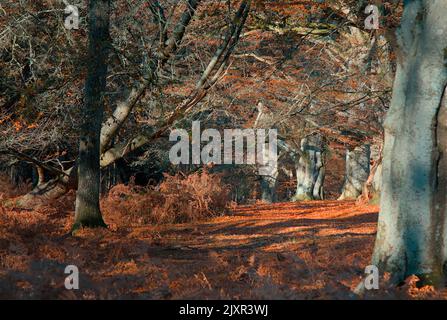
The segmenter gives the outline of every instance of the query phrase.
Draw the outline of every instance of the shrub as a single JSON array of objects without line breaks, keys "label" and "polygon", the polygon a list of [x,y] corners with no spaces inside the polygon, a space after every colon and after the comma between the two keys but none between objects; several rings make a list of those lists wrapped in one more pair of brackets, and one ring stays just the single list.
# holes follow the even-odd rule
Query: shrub
[{"label": "shrub", "polygon": [[31,183],[27,182],[28,183],[21,183],[18,185],[14,185],[11,180],[9,176],[5,173],[0,173],[0,201],[6,199],[8,199],[13,198],[26,193],[31,190]]},{"label": "shrub", "polygon": [[164,174],[164,180],[156,187],[140,187],[131,182],[127,185],[120,184],[112,188],[102,202],[103,211],[107,214],[112,211],[133,220],[137,219],[138,222],[143,223],[165,224],[166,223],[181,223],[191,221],[195,221],[224,214],[227,210],[230,204],[230,196],[228,186],[224,185],[220,176],[203,171],[202,173],[197,172],[186,176],[180,173],[173,175]]}]

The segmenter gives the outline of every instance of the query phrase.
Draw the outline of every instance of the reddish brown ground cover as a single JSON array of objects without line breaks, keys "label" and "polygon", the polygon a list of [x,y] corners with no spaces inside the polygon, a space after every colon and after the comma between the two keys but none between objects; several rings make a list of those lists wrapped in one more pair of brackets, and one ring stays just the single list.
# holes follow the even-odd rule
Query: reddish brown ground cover
[{"label": "reddish brown ground cover", "polygon": [[[361,279],[364,269],[369,263],[374,241],[378,208],[374,206],[357,206],[353,202],[339,201],[319,201],[321,202],[258,204],[236,207],[231,214],[205,221],[184,224],[155,226],[129,223],[118,214],[106,213],[105,218],[110,228],[106,230],[82,230],[75,236],[68,236],[73,216],[72,210],[63,210],[63,202],[58,206],[37,208],[32,211],[0,209],[0,298],[42,298],[85,299],[102,298],[161,299],[332,299],[355,298],[352,291]],[[429,287],[418,289],[414,285],[415,279],[411,278],[402,287],[392,290],[382,289],[379,297],[394,298],[437,298],[445,296]],[[64,267],[70,264],[78,266],[80,273],[80,290],[69,291],[64,288]]]}]

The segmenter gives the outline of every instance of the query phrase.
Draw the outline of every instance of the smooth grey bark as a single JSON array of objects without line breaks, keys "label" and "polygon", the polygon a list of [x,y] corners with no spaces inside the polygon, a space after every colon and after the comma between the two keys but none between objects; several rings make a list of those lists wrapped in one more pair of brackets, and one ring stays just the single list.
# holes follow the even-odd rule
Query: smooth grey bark
[{"label": "smooth grey bark", "polygon": [[371,168],[369,176],[367,180],[363,186],[363,190],[361,196],[357,198],[357,202],[361,203],[365,203],[377,205],[380,203],[380,190],[381,186],[382,166],[382,159],[379,157]]},{"label": "smooth grey bark", "polygon": [[401,26],[397,33],[399,47],[396,73],[391,104],[385,123],[385,138],[382,171],[381,201],[377,235],[372,263],[379,267],[380,272],[390,272],[394,281],[399,282],[413,274],[418,275],[424,283],[442,284],[447,253],[446,229],[447,205],[447,159],[445,153],[447,149],[447,107],[444,97],[447,80],[446,63],[447,59],[447,1],[439,0],[415,0],[405,2]]},{"label": "smooth grey bark", "polygon": [[[270,144],[269,147],[264,150],[266,159],[269,159],[269,162],[266,167],[262,165],[258,165],[258,171],[265,173],[262,175],[260,175],[261,198],[264,202],[271,203],[276,202],[278,199],[276,191],[279,172],[277,163],[273,165],[270,161],[271,157],[276,157],[277,155],[270,154]],[[273,142],[269,141],[269,144]]]},{"label": "smooth grey bark", "polygon": [[318,175],[313,189],[313,199],[316,200],[323,200],[324,198],[324,191],[323,187],[325,175],[325,169],[322,157],[324,156],[321,152],[317,155],[317,159],[316,166],[318,171]]},{"label": "smooth grey bark", "polygon": [[361,146],[357,147],[353,150],[346,150],[345,163],[345,178],[343,186],[341,195],[338,200],[357,199],[362,193],[364,185],[367,181],[370,173],[370,144],[366,144]]},{"label": "smooth grey bark", "polygon": [[370,190],[372,199],[379,204],[380,196],[382,172],[383,150],[383,139],[380,144],[376,144],[371,146],[371,158],[373,161],[370,171],[370,177],[371,181],[368,181],[369,185],[368,186]]},{"label": "smooth grey bark", "polygon": [[319,200],[324,198],[323,189],[323,185],[325,174],[322,143],[322,138],[318,134],[301,139],[301,145],[300,156],[296,167],[297,185],[296,194],[292,199],[293,201],[312,200]]},{"label": "smooth grey bark", "polygon": [[276,171],[275,173],[269,176],[261,176],[261,199],[266,202],[269,203],[273,203],[277,201],[277,192],[276,194],[277,180],[278,172]]},{"label": "smooth grey bark", "polygon": [[380,196],[382,180],[382,163],[380,163],[377,167],[373,178],[372,187],[372,191]]},{"label": "smooth grey bark", "polygon": [[[157,68],[164,66],[170,57],[176,53],[179,45],[181,43],[187,28],[193,17],[201,0],[189,0],[186,5],[186,8],[175,27],[171,37],[167,40],[166,25],[167,21],[164,15],[163,9],[157,1],[151,2],[150,7],[156,19],[160,24],[160,38],[161,46],[156,59],[147,63],[144,81],[132,88],[124,101],[119,101],[113,113],[104,123],[101,130],[101,154],[105,153],[109,148],[111,142],[125,122],[137,103],[156,78]],[[107,165],[112,163],[109,159]],[[105,162],[101,158],[101,163]],[[117,155],[115,152],[115,159]]]},{"label": "smooth grey bark", "polygon": [[89,3],[89,35],[88,64],[87,77],[85,87],[85,105],[82,111],[83,121],[81,129],[81,133],[78,162],[78,187],[76,195],[76,199],[75,220],[73,230],[83,226],[90,227],[106,226],[101,215],[99,202],[100,192],[100,136],[104,105],[104,93],[106,85],[107,65],[107,59],[110,43],[109,28],[110,6],[110,0],[91,0]]},{"label": "smooth grey bark", "polygon": [[151,72],[151,78],[145,81],[137,86],[132,88],[130,92],[124,100],[118,102],[116,107],[112,114],[104,123],[101,128],[100,141],[100,152],[103,153],[108,150],[113,139],[119,131],[124,124],[133,109],[141,97],[145,93],[146,89],[150,84],[153,76]]}]

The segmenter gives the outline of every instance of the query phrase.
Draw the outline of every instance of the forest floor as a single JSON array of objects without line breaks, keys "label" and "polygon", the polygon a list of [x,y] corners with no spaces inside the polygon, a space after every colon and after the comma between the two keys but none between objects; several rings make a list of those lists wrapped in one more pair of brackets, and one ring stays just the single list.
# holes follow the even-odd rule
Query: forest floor
[{"label": "forest floor", "polygon": [[[61,210],[38,210],[28,211],[16,209],[7,210],[0,208],[0,299],[22,298],[59,299],[309,299],[356,299],[353,291],[364,275],[365,268],[369,263],[373,247],[378,213],[377,206],[363,206],[347,201],[320,201],[314,202],[266,204],[259,203],[235,208],[231,214],[201,222],[156,226],[125,223],[120,216],[105,216],[109,229],[82,230],[74,236],[68,235],[74,212]],[[401,288],[391,290],[385,289],[371,298],[446,298],[445,294],[435,291],[432,287],[416,288],[413,279],[409,279]],[[80,275],[79,290],[66,290],[64,286],[64,270],[67,265],[77,265]]]}]

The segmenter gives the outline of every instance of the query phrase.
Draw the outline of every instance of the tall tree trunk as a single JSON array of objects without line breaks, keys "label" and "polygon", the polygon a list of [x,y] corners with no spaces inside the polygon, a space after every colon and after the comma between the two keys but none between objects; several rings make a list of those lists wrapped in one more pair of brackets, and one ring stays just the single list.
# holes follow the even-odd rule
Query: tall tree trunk
[{"label": "tall tree trunk", "polygon": [[278,173],[276,170],[272,175],[266,176],[261,176],[261,199],[266,202],[269,203],[273,203],[277,201],[277,192],[276,194],[277,180]]},{"label": "tall tree trunk", "polygon": [[85,88],[85,106],[83,110],[83,124],[81,129],[81,133],[78,164],[78,187],[76,197],[75,224],[74,222],[73,231],[82,226],[92,227],[106,226],[101,215],[99,203],[100,191],[100,136],[104,104],[104,93],[106,84],[108,47],[110,46],[109,29],[110,0],[91,0],[89,4],[89,37],[88,70]]},{"label": "tall tree trunk", "polygon": [[297,185],[296,194],[292,199],[293,201],[314,200],[318,200],[323,199],[323,185],[325,172],[324,167],[322,144],[322,140],[321,136],[315,135],[302,139],[301,144],[301,155],[296,167]]},{"label": "tall tree trunk", "polygon": [[271,145],[270,144],[275,143],[272,139],[269,134],[269,145],[264,151],[264,160],[267,160],[268,162],[264,164],[258,166],[258,171],[264,173],[260,175],[261,197],[262,200],[268,203],[273,203],[277,201],[277,194],[276,190],[277,186],[279,172],[277,162],[272,162],[273,158],[277,156],[276,151],[272,153],[273,150],[270,149]]},{"label": "tall tree trunk", "polygon": [[[127,141],[120,142],[111,147],[110,144],[139,100],[156,77],[157,72],[163,67],[170,57],[175,56],[179,46],[183,39],[186,29],[190,23],[200,2],[196,0],[188,0],[186,7],[168,40],[164,23],[168,21],[163,16],[163,11],[155,0],[151,5],[157,20],[162,19],[160,27],[162,32],[160,39],[161,47],[156,58],[150,61],[145,80],[132,89],[125,100],[118,102],[113,114],[106,120],[101,129],[101,149],[100,166],[104,168],[134,151],[161,137],[163,133],[171,127],[174,122],[184,116],[206,96],[208,90],[219,80],[222,73],[228,64],[229,58],[239,40],[240,34],[250,11],[251,1],[247,0],[242,1],[238,10],[234,17],[232,26],[216,51],[198,83],[195,90],[163,121],[158,129],[153,134],[140,134]],[[52,198],[61,196],[70,189],[76,188],[77,184],[71,184],[72,180],[76,182],[78,170],[71,168],[66,171],[72,171],[73,179],[66,179],[66,175],[59,172],[59,176],[44,184],[46,188],[37,188],[28,194],[24,196],[23,206],[27,206],[39,198]],[[52,190],[50,186],[58,186],[58,190]]]},{"label": "tall tree trunk", "polygon": [[380,159],[380,163],[376,167],[372,183],[372,189],[373,197],[371,198],[377,197],[377,199],[380,199],[381,188],[382,180],[382,159]]},{"label": "tall tree trunk", "polygon": [[363,186],[362,195],[356,200],[360,204],[371,204],[378,205],[380,201],[380,193],[382,170],[382,163],[383,155],[382,151],[383,147],[383,142],[381,145],[373,146],[371,148],[371,157],[370,155],[372,165],[370,169],[369,177]]},{"label": "tall tree trunk", "polygon": [[338,200],[356,199],[362,194],[363,188],[368,179],[370,172],[370,147],[369,143],[364,145],[360,146],[351,151],[346,149],[345,165],[346,167],[344,184],[342,189],[342,193]]},{"label": "tall tree trunk", "polygon": [[356,201],[360,204],[379,204],[380,198],[381,177],[382,173],[382,158],[378,158],[374,164],[371,168],[369,176],[367,180],[364,184],[361,196]]},{"label": "tall tree trunk", "polygon": [[381,196],[381,210],[379,215],[378,230],[372,262],[383,272],[390,272],[394,281],[398,282],[415,273],[425,282],[442,283],[443,273],[447,252],[446,231],[447,199],[447,109],[444,95],[447,82],[447,26],[445,17],[447,16],[447,0],[414,0],[405,2],[401,26],[397,34],[399,42],[398,62],[391,105],[385,124],[385,136]]},{"label": "tall tree trunk", "polygon": [[316,178],[313,190],[313,199],[316,200],[323,200],[324,198],[324,191],[323,187],[325,175],[324,159],[323,158],[324,156],[322,151],[320,150],[321,151],[316,153],[316,169],[318,173],[317,178]]}]

